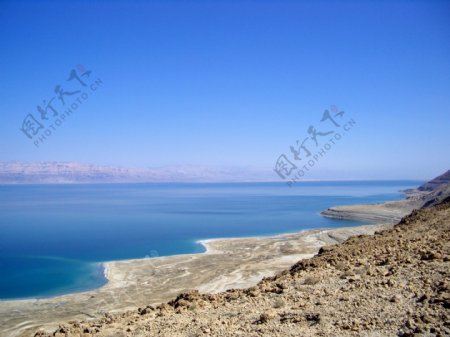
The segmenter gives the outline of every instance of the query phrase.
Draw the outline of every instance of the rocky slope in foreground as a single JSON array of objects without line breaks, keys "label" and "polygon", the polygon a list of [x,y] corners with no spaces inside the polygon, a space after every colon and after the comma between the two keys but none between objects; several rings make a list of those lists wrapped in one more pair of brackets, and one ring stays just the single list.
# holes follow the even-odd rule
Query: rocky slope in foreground
[{"label": "rocky slope in foreground", "polygon": [[195,291],[181,294],[176,299],[156,307],[149,306],[132,312],[117,314],[105,314],[103,319],[87,322],[72,322],[62,325],[53,333],[38,332],[35,336],[80,336],[84,337],[99,336],[316,336],[450,336],[450,198],[446,198],[441,204],[412,212],[391,229],[380,232],[372,236],[363,235],[351,238],[339,245],[324,247],[317,256],[299,262],[290,269],[273,277],[265,279],[255,286],[244,290],[231,290],[217,294],[200,294]]}]

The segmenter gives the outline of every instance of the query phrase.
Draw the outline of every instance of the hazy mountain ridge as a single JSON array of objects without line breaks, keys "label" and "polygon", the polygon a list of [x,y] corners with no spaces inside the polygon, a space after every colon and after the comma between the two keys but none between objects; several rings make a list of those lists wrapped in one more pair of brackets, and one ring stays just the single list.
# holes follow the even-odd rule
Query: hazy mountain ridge
[{"label": "hazy mountain ridge", "polygon": [[217,182],[258,181],[271,180],[270,173],[262,170],[233,168],[225,169],[213,169],[201,167],[180,166],[145,169],[133,168],[128,168],[113,166],[103,166],[71,162],[36,162],[32,163],[16,162],[0,162],[0,183],[5,184],[28,184],[51,183],[132,183],[155,182]]}]

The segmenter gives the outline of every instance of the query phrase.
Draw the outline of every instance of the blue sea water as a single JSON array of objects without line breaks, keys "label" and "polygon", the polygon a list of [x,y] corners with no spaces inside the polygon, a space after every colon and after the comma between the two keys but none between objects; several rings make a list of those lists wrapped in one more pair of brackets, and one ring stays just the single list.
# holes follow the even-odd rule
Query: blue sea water
[{"label": "blue sea water", "polygon": [[0,185],[0,299],[9,299],[51,296],[97,288],[106,282],[100,262],[114,260],[201,252],[205,249],[195,241],[200,239],[277,234],[315,228],[327,228],[360,225],[362,222],[329,219],[319,216],[320,211],[332,206],[360,203],[372,203],[403,198],[400,190],[420,185],[418,181],[349,181],[343,182],[301,182],[290,188],[282,183],[190,184],[116,184],[94,185]]}]

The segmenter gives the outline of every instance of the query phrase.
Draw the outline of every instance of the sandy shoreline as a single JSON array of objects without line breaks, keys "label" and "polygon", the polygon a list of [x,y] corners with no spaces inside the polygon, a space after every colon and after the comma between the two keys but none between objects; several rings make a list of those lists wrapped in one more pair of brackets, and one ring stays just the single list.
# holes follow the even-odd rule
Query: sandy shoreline
[{"label": "sandy shoreline", "polygon": [[391,227],[399,217],[411,211],[414,205],[407,201],[391,202],[393,203],[333,207],[321,213],[322,216],[360,220],[378,220],[381,224],[325,229],[304,230],[294,233],[278,234],[267,236],[201,239],[195,242],[204,246],[205,251],[200,253],[102,262],[104,275],[107,280],[106,284],[96,289],[47,298],[0,301],[0,337],[28,336],[40,328],[47,330],[56,329],[60,322],[72,320],[83,321],[101,317],[107,312],[119,312],[162,303],[172,299],[180,293],[194,289],[204,293],[215,293],[234,288],[245,288],[255,285],[265,277],[271,276],[290,267],[300,260],[314,256],[322,246],[340,243],[346,240],[349,236],[368,234]]},{"label": "sandy shoreline", "polygon": [[[249,242],[256,245],[243,247],[238,258],[246,251],[260,258],[252,261],[244,260],[234,271],[227,267],[227,250],[233,242],[240,244],[239,240],[215,241],[211,245],[224,253],[202,255],[204,263],[216,264],[216,274],[211,276],[210,287],[199,289],[209,293],[203,294],[197,290],[183,292],[162,305],[150,305],[126,312],[109,312],[98,320],[64,322],[59,328],[40,332],[34,337],[147,337],[151,336],[182,337],[281,336],[285,337],[342,336],[348,337],[363,336],[450,336],[448,324],[450,261],[450,197],[443,203],[431,208],[424,208],[412,213],[392,228],[380,231],[375,235],[356,235],[345,243],[324,247],[321,254],[298,262],[274,276],[256,283],[274,262],[272,253],[279,256],[274,259],[278,262],[298,257],[295,247],[284,244],[297,242],[321,244],[341,240],[344,236],[361,232],[362,228],[339,230],[321,230],[297,235],[274,238],[268,243],[255,238]],[[253,282],[251,287],[220,292],[221,288],[231,283],[239,286],[239,282]],[[189,279],[189,271],[196,271],[184,264],[185,272],[181,277]],[[218,271],[216,262],[218,257],[224,260]],[[268,248],[272,249],[271,254],[264,256]],[[257,245],[262,245],[263,251],[259,250]],[[195,273],[202,274],[201,268]],[[255,264],[263,268],[254,268]]]},{"label": "sandy shoreline", "polygon": [[243,288],[254,285],[264,277],[269,276],[289,267],[298,260],[311,257],[324,245],[340,243],[351,235],[370,234],[389,225],[367,225],[363,226],[315,230],[304,230],[298,233],[283,234],[271,236],[198,240],[205,248],[205,252],[201,253],[128,260],[103,262],[104,272],[108,282],[98,289],[48,298],[0,301],[0,337],[26,336],[39,328],[54,329],[58,327],[59,322],[71,320],[87,320],[100,317],[106,312],[115,312],[135,309],[140,306],[162,303],[171,299],[183,291],[197,289],[202,292],[218,292],[232,288]]},{"label": "sandy shoreline", "polygon": [[339,219],[344,219],[362,221],[369,221],[379,223],[397,223],[401,218],[410,213],[415,209],[420,208],[421,204],[419,200],[408,199],[406,200],[392,201],[383,203],[373,204],[350,205],[331,207],[326,210],[321,212],[322,216]]},{"label": "sandy shoreline", "polygon": [[[223,241],[231,240],[252,239],[257,239],[274,238],[286,236],[291,235],[299,235],[305,232],[317,231],[313,229],[305,229],[298,231],[289,233],[285,233],[269,235],[250,236],[246,237],[229,237],[213,238],[196,240],[195,243],[202,245],[205,249],[205,251],[197,254],[219,254],[223,252],[216,248],[212,247]],[[316,229],[319,230],[330,230],[328,229]]]}]

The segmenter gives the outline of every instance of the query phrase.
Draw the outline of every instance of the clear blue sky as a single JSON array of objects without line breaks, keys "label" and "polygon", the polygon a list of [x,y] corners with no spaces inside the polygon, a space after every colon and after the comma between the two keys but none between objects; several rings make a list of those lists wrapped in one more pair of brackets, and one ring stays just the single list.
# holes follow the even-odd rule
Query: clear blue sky
[{"label": "clear blue sky", "polygon": [[[335,147],[317,168],[316,177],[333,175],[360,178],[430,178],[450,167],[450,2],[441,1],[148,1],[0,1],[0,75],[0,161],[70,161],[140,167],[183,165],[272,168],[278,156],[298,139],[306,136],[308,126],[318,122],[325,108],[334,103],[358,123],[352,132]],[[39,149],[19,130],[27,113],[37,114],[36,106],[53,95],[56,84],[65,84],[69,73],[79,63],[92,70],[91,76],[102,78],[103,84]]]}]

